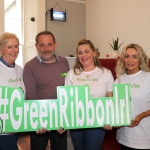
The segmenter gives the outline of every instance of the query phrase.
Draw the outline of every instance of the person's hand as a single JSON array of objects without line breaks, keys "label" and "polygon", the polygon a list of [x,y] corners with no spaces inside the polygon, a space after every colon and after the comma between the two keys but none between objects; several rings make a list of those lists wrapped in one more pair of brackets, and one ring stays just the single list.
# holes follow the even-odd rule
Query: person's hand
[{"label": "person's hand", "polygon": [[103,129],[108,130],[112,130],[113,127],[107,124],[108,125],[104,125],[103,128]]},{"label": "person's hand", "polygon": [[142,119],[142,115],[138,115],[138,117],[137,115],[135,119],[131,121],[131,125],[127,127],[133,127],[138,126],[138,125]]},{"label": "person's hand", "polygon": [[62,134],[67,131],[63,128],[61,127],[56,131],[60,134]]},{"label": "person's hand", "polygon": [[138,116],[133,120],[131,120],[131,125],[127,127],[133,127],[138,126],[139,122],[140,124],[141,118],[142,117]]},{"label": "person's hand", "polygon": [[[43,126],[41,131],[41,129],[38,129],[36,132],[36,134],[43,134],[47,132],[47,131]],[[50,132],[50,131],[49,130],[49,132]]]},{"label": "person's hand", "polygon": [[138,125],[143,118],[150,116],[150,110],[147,110],[147,111],[140,113],[142,114],[137,115],[135,119],[131,121],[131,125],[127,127],[133,127],[138,126]]},{"label": "person's hand", "polygon": [[119,129],[123,126],[113,126],[114,128]]}]

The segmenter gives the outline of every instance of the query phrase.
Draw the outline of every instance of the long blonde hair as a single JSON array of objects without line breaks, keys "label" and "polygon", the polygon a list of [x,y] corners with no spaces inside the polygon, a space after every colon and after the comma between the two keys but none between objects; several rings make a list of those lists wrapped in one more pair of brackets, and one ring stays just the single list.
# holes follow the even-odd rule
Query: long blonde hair
[{"label": "long blonde hair", "polygon": [[[78,42],[78,43],[76,51],[76,56],[78,55],[78,47],[81,45],[88,44],[93,51],[93,52],[96,51],[95,48],[94,44],[89,40],[83,39],[79,41]],[[79,57],[76,57],[75,63],[75,64],[73,68],[75,74],[78,75],[82,72],[83,68],[83,67],[78,58]],[[96,56],[93,57],[94,65],[102,69],[103,69],[103,68],[99,60],[97,53],[96,52]]]},{"label": "long blonde hair", "polygon": [[142,47],[137,44],[135,44],[131,43],[124,47],[121,53],[120,58],[117,63],[116,70],[115,68],[116,72],[116,76],[119,77],[119,76],[127,71],[127,67],[126,69],[124,61],[125,55],[125,53],[128,48],[133,48],[137,51],[140,62],[139,68],[144,71],[149,72],[150,72],[150,69],[148,65],[148,57],[144,51]]}]

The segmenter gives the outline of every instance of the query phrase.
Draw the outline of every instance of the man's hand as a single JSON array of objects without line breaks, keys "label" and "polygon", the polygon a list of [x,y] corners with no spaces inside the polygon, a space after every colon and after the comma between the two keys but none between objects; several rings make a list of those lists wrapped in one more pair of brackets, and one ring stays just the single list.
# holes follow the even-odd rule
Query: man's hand
[{"label": "man's hand", "polygon": [[63,128],[61,127],[56,131],[60,134],[62,134],[67,131]]},{"label": "man's hand", "polygon": [[[36,134],[43,134],[47,132],[48,130],[46,130],[43,126],[41,131],[39,128],[36,132]],[[51,131],[49,131],[49,132],[50,132]]]}]

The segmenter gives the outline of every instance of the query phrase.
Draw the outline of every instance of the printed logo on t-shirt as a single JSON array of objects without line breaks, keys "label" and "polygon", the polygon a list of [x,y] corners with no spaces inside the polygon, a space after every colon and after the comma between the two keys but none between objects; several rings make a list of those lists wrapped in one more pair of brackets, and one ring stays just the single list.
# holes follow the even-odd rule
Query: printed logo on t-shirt
[{"label": "printed logo on t-shirt", "polygon": [[138,84],[130,84],[131,86],[131,88],[140,88],[140,85]]},{"label": "printed logo on t-shirt", "polygon": [[77,78],[77,81],[98,81],[98,79],[96,78]]},{"label": "printed logo on t-shirt", "polygon": [[9,79],[8,82],[11,83],[17,82],[21,82],[23,80],[21,78],[18,78],[14,79]]}]

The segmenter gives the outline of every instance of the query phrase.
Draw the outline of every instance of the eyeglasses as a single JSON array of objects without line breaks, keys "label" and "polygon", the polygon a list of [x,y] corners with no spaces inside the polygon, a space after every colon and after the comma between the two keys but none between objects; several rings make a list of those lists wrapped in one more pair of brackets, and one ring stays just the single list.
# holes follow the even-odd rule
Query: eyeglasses
[{"label": "eyeglasses", "polygon": [[1,117],[0,118],[0,136],[2,134],[3,128],[3,121]]}]

